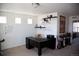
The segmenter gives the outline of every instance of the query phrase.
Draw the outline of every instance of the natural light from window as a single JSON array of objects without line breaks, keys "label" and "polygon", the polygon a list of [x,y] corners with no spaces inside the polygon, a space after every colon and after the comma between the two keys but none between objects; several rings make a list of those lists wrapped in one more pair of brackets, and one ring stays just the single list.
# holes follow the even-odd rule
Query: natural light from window
[{"label": "natural light from window", "polygon": [[7,17],[3,16],[0,16],[0,23],[7,23]]},{"label": "natural light from window", "polygon": [[16,19],[15,17],[15,24],[21,24],[21,18],[17,17]]},{"label": "natural light from window", "polygon": [[32,24],[32,19],[30,18],[27,19],[28,24]]},{"label": "natural light from window", "polygon": [[74,22],[73,25],[73,32],[79,32],[79,22]]}]

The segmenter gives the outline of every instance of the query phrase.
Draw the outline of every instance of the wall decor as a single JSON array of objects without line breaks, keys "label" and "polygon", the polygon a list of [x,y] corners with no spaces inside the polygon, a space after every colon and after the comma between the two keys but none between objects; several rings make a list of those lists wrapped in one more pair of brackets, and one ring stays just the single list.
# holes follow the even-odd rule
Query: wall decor
[{"label": "wall decor", "polygon": [[40,3],[32,3],[32,7],[36,8],[40,6]]},{"label": "wall decor", "polygon": [[41,28],[39,29],[46,28],[46,27],[40,25],[39,27],[36,23],[35,28]]},{"label": "wall decor", "polygon": [[52,18],[57,18],[57,16],[50,15],[48,16],[44,18],[43,17],[43,22],[49,23],[50,22]]},{"label": "wall decor", "polygon": [[65,16],[60,16],[60,33],[65,33]]}]

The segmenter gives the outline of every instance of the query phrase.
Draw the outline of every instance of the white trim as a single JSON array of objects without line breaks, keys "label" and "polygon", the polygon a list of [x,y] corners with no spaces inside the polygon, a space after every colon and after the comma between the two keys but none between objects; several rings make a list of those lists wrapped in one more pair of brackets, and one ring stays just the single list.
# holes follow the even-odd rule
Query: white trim
[{"label": "white trim", "polygon": [[23,14],[28,15],[37,16],[41,14],[36,14],[25,12],[21,11],[17,11],[7,10],[1,9],[0,11],[3,12],[7,12],[12,13]]}]

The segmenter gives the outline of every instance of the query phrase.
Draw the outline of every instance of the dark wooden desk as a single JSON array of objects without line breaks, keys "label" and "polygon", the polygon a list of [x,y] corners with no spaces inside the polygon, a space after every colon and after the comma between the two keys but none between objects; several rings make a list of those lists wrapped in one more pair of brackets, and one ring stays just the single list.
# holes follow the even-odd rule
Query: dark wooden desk
[{"label": "dark wooden desk", "polygon": [[1,47],[1,43],[5,41],[4,39],[2,40],[0,40],[0,56],[3,56],[3,53]]},{"label": "dark wooden desk", "polygon": [[[30,37],[26,37],[26,48],[30,49],[34,47],[37,47],[38,49],[38,55],[40,56],[42,53],[42,48],[45,47],[49,47],[51,40],[52,39],[42,38],[38,38]],[[52,44],[52,46],[53,46],[53,45]]]}]

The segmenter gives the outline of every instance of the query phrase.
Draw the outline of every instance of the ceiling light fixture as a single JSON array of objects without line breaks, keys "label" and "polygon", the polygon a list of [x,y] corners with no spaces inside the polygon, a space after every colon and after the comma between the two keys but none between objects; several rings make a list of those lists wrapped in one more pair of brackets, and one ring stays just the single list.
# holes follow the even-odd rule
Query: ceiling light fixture
[{"label": "ceiling light fixture", "polygon": [[38,3],[32,3],[32,5],[35,9],[36,8],[41,5]]}]

